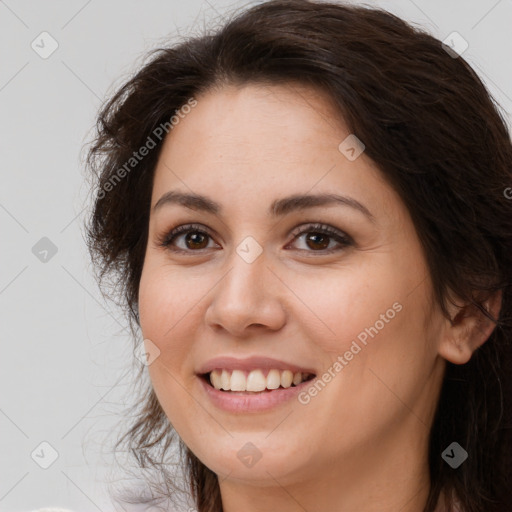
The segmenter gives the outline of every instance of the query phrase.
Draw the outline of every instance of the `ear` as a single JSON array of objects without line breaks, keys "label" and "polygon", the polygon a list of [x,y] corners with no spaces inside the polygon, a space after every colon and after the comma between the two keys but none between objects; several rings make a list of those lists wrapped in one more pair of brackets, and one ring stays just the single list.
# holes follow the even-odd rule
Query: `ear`
[{"label": "ear", "polygon": [[[470,360],[475,350],[485,343],[492,333],[497,324],[483,314],[477,307],[472,304],[465,304],[461,305],[450,304],[449,310],[450,314],[450,319],[446,319],[444,331],[439,347],[439,354],[448,361],[457,364],[465,364]],[[487,312],[494,318],[498,318],[502,302],[502,291],[496,291],[482,304]]]}]

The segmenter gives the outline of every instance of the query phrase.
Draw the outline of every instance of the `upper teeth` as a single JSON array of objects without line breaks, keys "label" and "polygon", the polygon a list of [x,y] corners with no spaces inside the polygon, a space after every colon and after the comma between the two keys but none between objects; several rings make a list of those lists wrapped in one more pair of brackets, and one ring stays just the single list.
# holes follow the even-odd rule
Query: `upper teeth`
[{"label": "upper teeth", "polygon": [[282,371],[275,369],[269,370],[266,377],[264,371],[259,369],[253,370],[247,373],[241,370],[224,370],[213,370],[210,374],[210,383],[217,389],[221,389],[229,391],[247,391],[258,392],[267,389],[276,389],[280,387],[289,388],[292,384],[297,385],[308,378],[309,374],[287,370]]}]

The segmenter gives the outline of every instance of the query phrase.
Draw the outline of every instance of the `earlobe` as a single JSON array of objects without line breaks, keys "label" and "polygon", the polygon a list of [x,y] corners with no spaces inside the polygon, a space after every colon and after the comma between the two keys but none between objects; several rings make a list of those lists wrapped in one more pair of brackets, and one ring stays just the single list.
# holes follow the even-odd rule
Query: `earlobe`
[{"label": "earlobe", "polygon": [[[446,319],[443,337],[440,341],[439,354],[448,361],[457,364],[466,364],[471,358],[476,349],[483,345],[491,335],[496,326],[496,322],[489,318],[473,304],[467,304],[463,306],[458,306],[452,305],[450,313],[451,319]],[[483,304],[484,308],[494,319],[498,318],[501,307],[502,295],[502,291],[496,291]]]}]

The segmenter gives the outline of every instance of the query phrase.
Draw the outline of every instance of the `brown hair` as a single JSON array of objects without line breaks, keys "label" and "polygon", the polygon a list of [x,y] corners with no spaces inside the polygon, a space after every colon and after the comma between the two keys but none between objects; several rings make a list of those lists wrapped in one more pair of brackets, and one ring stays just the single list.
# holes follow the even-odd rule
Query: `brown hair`
[{"label": "brown hair", "polygon": [[[152,179],[162,142],[112,186],[112,178],[154,132],[194,96],[225,84],[300,82],[320,88],[332,98],[348,128],[364,142],[366,152],[400,196],[411,215],[426,255],[436,297],[445,314],[449,290],[489,316],[482,303],[492,293],[502,290],[502,308],[493,333],[465,366],[448,363],[438,408],[431,431],[429,463],[432,488],[423,512],[433,512],[441,490],[457,495],[465,512],[500,510],[507,505],[506,463],[510,450],[504,406],[510,409],[510,381],[510,369],[506,367],[511,342],[512,206],[512,145],[506,124],[492,96],[466,61],[449,53],[437,39],[382,9],[304,0],[271,0],[235,16],[216,31],[150,53],[148,62],[103,105],[97,124],[97,134],[86,162],[94,174],[94,207],[86,228],[88,244],[100,284],[108,277],[127,312],[133,334],[139,325],[137,298],[146,247]],[[118,444],[126,441],[142,467],[156,467],[165,472],[164,458],[175,434],[150,386],[142,397],[136,420]],[[198,512],[221,512],[222,507],[217,477],[178,439]],[[443,450],[455,440],[467,450],[469,458],[455,471],[440,457]]]}]

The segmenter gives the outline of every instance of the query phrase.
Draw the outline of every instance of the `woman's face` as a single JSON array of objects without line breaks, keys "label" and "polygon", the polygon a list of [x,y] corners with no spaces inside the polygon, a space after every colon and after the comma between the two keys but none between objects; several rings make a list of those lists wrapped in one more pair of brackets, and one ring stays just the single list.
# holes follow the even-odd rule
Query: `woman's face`
[{"label": "woman's face", "polygon": [[[313,478],[334,479],[364,471],[370,480],[377,461],[386,460],[390,474],[397,468],[413,467],[416,460],[426,467],[427,439],[445,365],[438,351],[444,323],[438,307],[431,304],[431,282],[417,235],[405,206],[370,159],[352,139],[325,96],[307,87],[249,85],[242,87],[227,87],[197,97],[198,104],[167,135],[155,173],[147,247],[139,294],[141,329],[149,352],[160,353],[149,366],[152,383],[164,411],[185,443],[204,464],[220,476],[251,481],[260,485],[287,485]],[[214,389],[202,375],[214,369],[218,385],[240,389],[280,388],[272,390],[244,392]],[[169,193],[204,196],[205,200],[170,200],[158,200]],[[175,227],[195,225],[173,238],[167,246],[158,245]],[[313,373],[314,379],[290,387],[290,372],[304,378]],[[328,202],[317,198],[328,194],[342,197]],[[290,200],[294,196],[311,196],[310,200]]]}]

